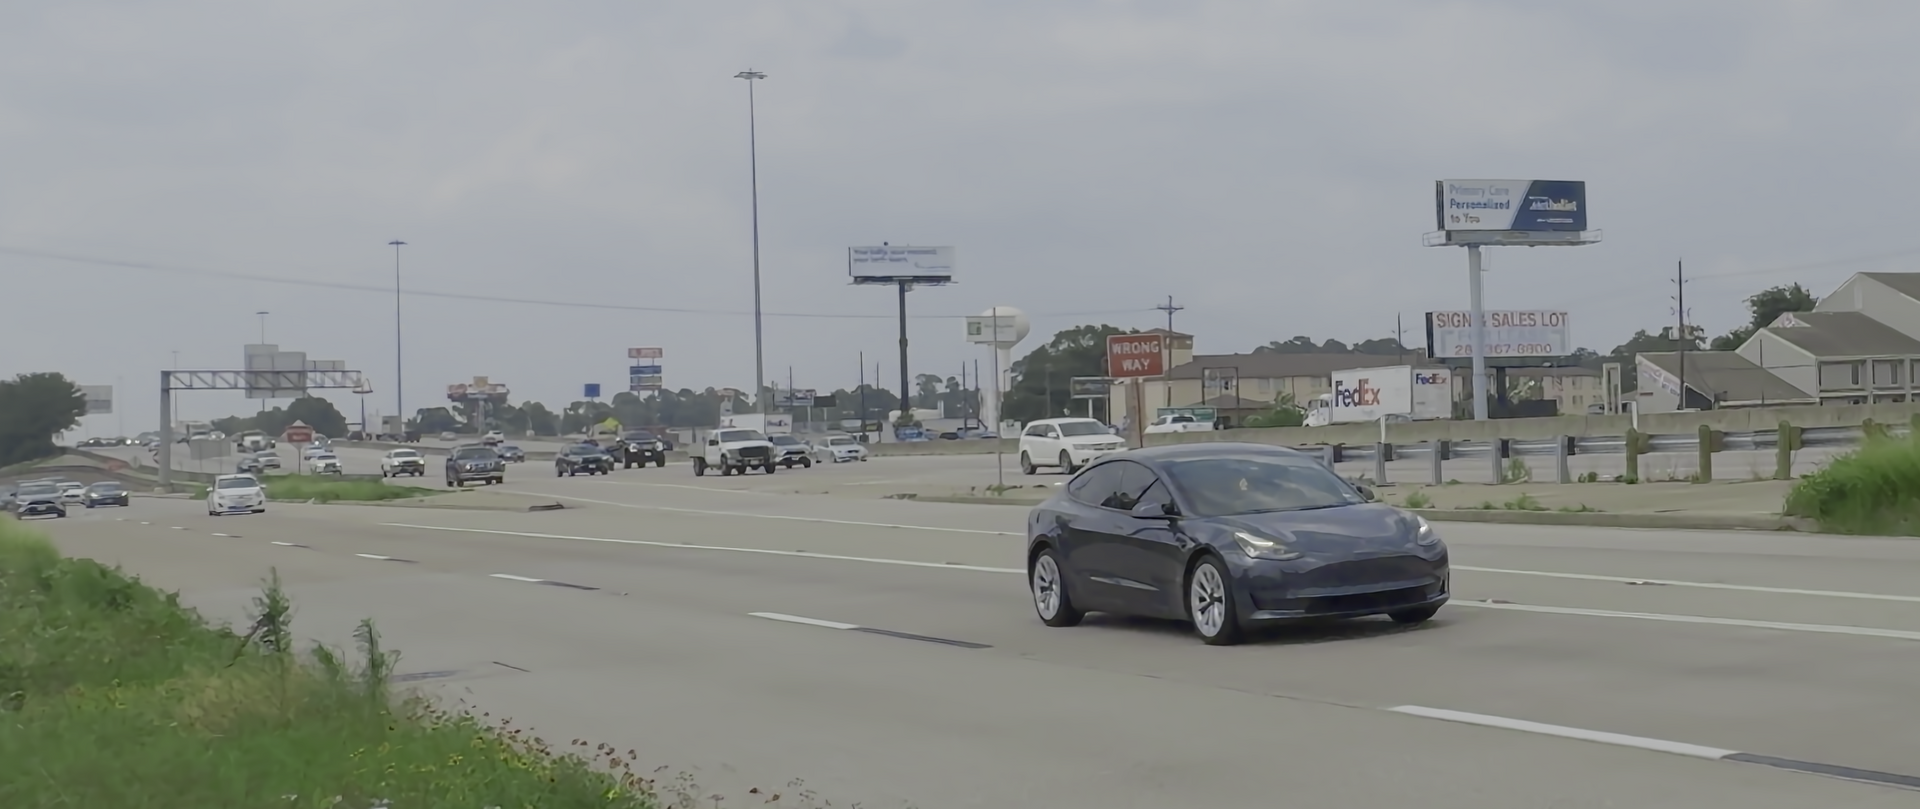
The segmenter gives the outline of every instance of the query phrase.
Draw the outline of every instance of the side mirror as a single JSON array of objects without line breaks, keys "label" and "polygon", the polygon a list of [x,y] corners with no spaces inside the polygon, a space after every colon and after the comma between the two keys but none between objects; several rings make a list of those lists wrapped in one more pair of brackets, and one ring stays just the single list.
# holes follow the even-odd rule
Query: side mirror
[{"label": "side mirror", "polygon": [[705,443],[709,446],[718,446],[719,444],[718,439],[710,439]]},{"label": "side mirror", "polygon": [[1150,503],[1137,504],[1130,512],[1130,516],[1138,519],[1155,520],[1171,520],[1178,516],[1177,510],[1171,503]]},{"label": "side mirror", "polygon": [[1362,484],[1356,484],[1356,488],[1366,501],[1371,502],[1377,502],[1377,497],[1376,492],[1369,486]]}]

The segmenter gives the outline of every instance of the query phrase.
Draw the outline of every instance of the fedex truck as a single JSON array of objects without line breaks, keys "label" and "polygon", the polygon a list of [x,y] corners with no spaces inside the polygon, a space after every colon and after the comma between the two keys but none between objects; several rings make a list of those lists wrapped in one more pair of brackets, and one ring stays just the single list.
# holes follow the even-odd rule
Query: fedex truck
[{"label": "fedex truck", "polygon": [[1442,368],[1420,368],[1412,366],[1390,366],[1336,371],[1331,375],[1332,393],[1322,395],[1309,402],[1305,426],[1324,426],[1332,424],[1373,422],[1384,419],[1391,421],[1416,421],[1451,418],[1453,410],[1453,387],[1450,372]]},{"label": "fedex truck", "polygon": [[791,434],[793,425],[792,415],[786,414],[736,414],[734,415],[721,415],[718,429],[755,429],[768,436]]}]

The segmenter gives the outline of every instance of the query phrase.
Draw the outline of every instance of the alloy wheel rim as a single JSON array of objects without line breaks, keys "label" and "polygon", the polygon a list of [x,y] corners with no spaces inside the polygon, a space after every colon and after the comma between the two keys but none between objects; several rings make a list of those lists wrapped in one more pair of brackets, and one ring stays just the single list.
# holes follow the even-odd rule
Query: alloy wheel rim
[{"label": "alloy wheel rim", "polygon": [[1211,564],[1203,565],[1196,571],[1191,588],[1190,598],[1194,623],[1203,634],[1210,637],[1218,634],[1224,626],[1225,609],[1224,598],[1224,585],[1216,569]]},{"label": "alloy wheel rim", "polygon": [[1055,616],[1060,606],[1060,578],[1057,566],[1050,556],[1043,556],[1036,562],[1032,583],[1033,594],[1037,609],[1043,618],[1051,618]]}]

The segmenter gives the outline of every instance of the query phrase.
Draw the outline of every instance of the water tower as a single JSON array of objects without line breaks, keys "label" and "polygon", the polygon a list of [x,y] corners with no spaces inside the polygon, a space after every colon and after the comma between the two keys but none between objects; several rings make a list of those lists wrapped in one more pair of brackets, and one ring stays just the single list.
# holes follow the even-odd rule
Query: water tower
[{"label": "water tower", "polygon": [[1010,306],[996,306],[968,320],[968,341],[986,345],[993,349],[997,371],[995,388],[982,390],[981,419],[990,429],[998,430],[1000,426],[999,399],[1010,388],[1011,376],[1012,349],[1029,335],[1031,328],[1030,318],[1023,312]]}]

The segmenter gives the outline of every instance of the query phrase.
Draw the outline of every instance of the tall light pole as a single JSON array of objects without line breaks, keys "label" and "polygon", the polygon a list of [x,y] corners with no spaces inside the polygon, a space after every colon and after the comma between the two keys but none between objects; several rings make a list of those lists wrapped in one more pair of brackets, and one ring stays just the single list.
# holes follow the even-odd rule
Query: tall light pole
[{"label": "tall light pole", "polygon": [[737,73],[734,78],[746,80],[749,91],[750,176],[752,208],[753,270],[755,349],[755,386],[754,393],[761,414],[770,413],[770,403],[765,395],[764,378],[764,352],[761,293],[760,253],[757,204],[757,137],[753,90],[753,81],[766,78],[766,73],[750,70]]},{"label": "tall light pole", "polygon": [[403,404],[403,395],[404,383],[402,370],[403,364],[401,318],[401,294],[400,249],[407,242],[394,240],[387,243],[395,249],[395,302],[394,306],[395,322],[395,374],[396,416],[402,419],[400,432],[405,433],[405,420]]},{"label": "tall light pole", "polygon": [[260,343],[265,345],[266,339],[266,318],[270,313],[267,311],[257,311],[256,314],[260,320]]}]

